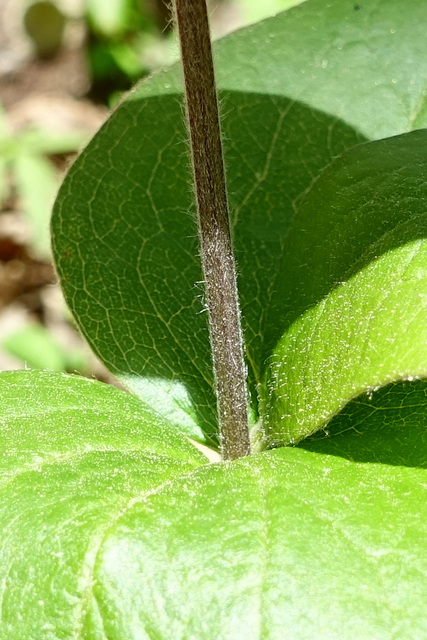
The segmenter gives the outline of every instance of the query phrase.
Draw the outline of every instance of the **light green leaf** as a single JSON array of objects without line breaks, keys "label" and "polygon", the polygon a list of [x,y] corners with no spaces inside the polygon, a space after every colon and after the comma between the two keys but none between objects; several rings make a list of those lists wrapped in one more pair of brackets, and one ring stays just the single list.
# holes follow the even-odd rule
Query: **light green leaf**
[{"label": "light green leaf", "polygon": [[75,152],[85,143],[87,142],[89,137],[87,132],[77,130],[69,132],[64,132],[60,133],[36,128],[29,128],[21,133],[16,141],[18,146],[17,155],[20,153],[26,155],[30,154],[34,156],[42,155],[65,154]]},{"label": "light green leaf", "polygon": [[0,206],[2,206],[9,193],[9,178],[8,173],[9,165],[8,160],[0,155]]},{"label": "light green leaf", "polygon": [[278,333],[282,335],[273,349],[266,372],[265,426],[269,443],[296,441],[316,430],[358,394],[396,380],[427,376],[427,327],[425,320],[427,301],[427,131],[420,131],[393,138],[361,145],[335,161],[312,187],[300,209],[286,243],[274,300],[269,312],[271,323],[265,338],[275,344]]},{"label": "light green leaf", "polygon": [[[358,399],[341,419],[341,426],[362,412],[366,445],[352,447],[353,430],[322,440],[339,446],[316,450],[321,440],[305,443],[313,449],[283,448],[231,463],[207,464],[201,454],[135,397],[102,384],[63,374],[18,372],[0,374],[0,480],[2,491],[0,557],[1,638],[7,640],[26,638],[93,640],[186,640],[190,638],[228,640],[282,640],[285,634],[294,640],[336,640],[353,636],[361,640],[424,639],[427,634],[425,603],[427,597],[425,540],[427,527],[423,511],[427,484],[425,447],[427,382],[403,383],[375,394],[367,404]],[[387,450],[379,454],[368,433],[378,431],[379,422],[388,432]],[[348,460],[355,449],[363,453],[357,461]],[[425,451],[423,456],[412,453],[418,445]]]},{"label": "light green leaf", "polygon": [[168,422],[174,425],[182,431],[182,433],[200,442],[204,442],[204,435],[198,423],[198,415],[185,386],[177,380],[173,381],[162,378],[142,378],[138,376],[124,376],[120,376],[126,387],[131,388],[138,396],[142,400],[167,419]]},{"label": "light green leaf", "polygon": [[8,174],[10,157],[10,134],[3,106],[0,101],[0,206],[2,206],[9,193],[9,178]]},{"label": "light green leaf", "polygon": [[424,577],[427,567],[425,549],[426,523],[420,511],[427,497],[425,469],[354,463],[338,458],[296,449],[281,449],[228,465],[213,465],[194,471],[189,479],[181,477],[135,505],[111,527],[98,554],[94,595],[105,635],[112,639],[157,639],[282,640],[285,636],[296,640],[335,640],[354,637],[361,640],[424,639],[427,633],[424,611],[427,589]]},{"label": "light green leaf", "polygon": [[[20,371],[0,374],[0,482],[2,493],[0,516],[0,590],[1,608],[0,635],[3,640],[34,638],[49,640],[60,638],[82,638],[87,614],[94,602],[92,589],[96,574],[97,554],[109,529],[134,500],[141,499],[178,475],[186,474],[207,460],[191,444],[162,419],[133,396],[103,384],[61,374]],[[93,631],[89,637],[105,638]]]},{"label": "light green leaf", "polygon": [[22,201],[23,210],[30,226],[31,234],[31,243],[39,256],[46,259],[50,257],[49,219],[52,206],[58,186],[58,176],[53,166],[45,157],[21,154],[14,159],[14,173],[17,189]]},{"label": "light green leaf", "polygon": [[3,104],[0,101],[0,148],[4,140],[10,136],[10,132]]},{"label": "light green leaf", "polygon": [[109,38],[114,38],[121,34],[125,31],[128,24],[129,15],[131,8],[131,4],[129,0],[110,0],[107,3],[102,0],[86,0],[87,10],[88,16],[92,25],[94,32]]}]

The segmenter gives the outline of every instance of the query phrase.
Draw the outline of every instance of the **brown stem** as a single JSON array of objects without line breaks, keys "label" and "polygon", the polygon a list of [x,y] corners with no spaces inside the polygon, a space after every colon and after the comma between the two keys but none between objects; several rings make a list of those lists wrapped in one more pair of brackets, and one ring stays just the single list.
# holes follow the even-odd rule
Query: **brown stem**
[{"label": "brown stem", "polygon": [[248,455],[250,451],[247,405],[248,399],[235,267],[232,249],[218,108],[207,11],[205,0],[175,0],[175,10],[180,42],[186,94],[186,109],[190,135],[192,160],[198,213],[201,254],[204,274],[216,386],[221,445],[223,459],[230,460]]}]

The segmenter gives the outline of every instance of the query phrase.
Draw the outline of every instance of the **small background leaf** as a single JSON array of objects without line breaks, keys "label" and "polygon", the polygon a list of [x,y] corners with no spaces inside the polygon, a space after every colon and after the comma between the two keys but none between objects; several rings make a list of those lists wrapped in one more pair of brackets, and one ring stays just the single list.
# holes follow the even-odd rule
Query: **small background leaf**
[{"label": "small background leaf", "polygon": [[48,369],[52,371],[68,371],[72,373],[76,371],[83,372],[89,369],[88,359],[86,355],[82,350],[66,348],[57,342],[49,331],[45,327],[40,324],[30,322],[30,323],[10,334],[1,340],[1,345],[7,352],[20,359],[24,363],[25,368]]},{"label": "small background leaf", "polygon": [[45,157],[22,154],[15,158],[14,165],[14,172],[17,189],[22,199],[23,209],[29,223],[31,231],[31,242],[40,257],[48,260],[51,254],[49,231],[49,224],[51,208],[58,188],[58,182],[57,173],[51,163]]},{"label": "small background leaf", "polygon": [[87,12],[93,29],[105,37],[115,38],[119,36],[126,31],[126,29],[132,8],[132,3],[128,0],[111,0],[107,4],[99,0],[86,0]]},{"label": "small background leaf", "polygon": [[[221,89],[285,96],[336,117],[357,130],[368,139],[379,139],[427,126],[427,62],[425,54],[425,22],[427,18],[427,5],[416,0],[406,0],[404,11],[400,0],[367,0],[357,3],[352,0],[308,0],[300,5],[251,27],[236,32],[217,44],[217,70]],[[238,69],[234,76],[228,72],[233,67]]]}]

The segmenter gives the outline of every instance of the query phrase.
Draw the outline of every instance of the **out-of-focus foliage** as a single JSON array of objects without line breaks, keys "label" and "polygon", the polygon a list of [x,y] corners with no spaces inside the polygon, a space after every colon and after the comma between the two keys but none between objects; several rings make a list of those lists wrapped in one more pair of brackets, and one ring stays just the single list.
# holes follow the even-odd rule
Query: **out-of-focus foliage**
[{"label": "out-of-focus foliage", "polygon": [[[95,93],[100,94],[107,98],[109,93],[129,88],[135,80],[150,73],[153,69],[168,65],[178,57],[178,45],[172,29],[171,2],[164,0],[112,0],[106,4],[104,0],[86,0],[86,16],[90,30],[89,56],[93,77]],[[261,3],[250,0],[212,0],[209,4],[213,36],[221,35],[229,31],[263,19],[295,5],[300,4],[302,0],[266,0]]]},{"label": "out-of-focus foliage", "polygon": [[170,16],[166,4],[162,12],[159,8],[160,3],[134,0],[116,0],[106,3],[102,0],[86,0],[85,17],[89,34],[88,45],[88,54],[92,75],[93,93],[96,98],[107,100],[118,91],[126,90],[139,78],[150,73],[153,68],[167,64],[176,57],[177,47],[169,32]]},{"label": "out-of-focus foliage", "polygon": [[55,134],[35,128],[28,128],[17,133],[9,129],[6,116],[1,109],[0,114],[0,206],[15,193],[20,201],[20,208],[26,217],[30,228],[32,245],[37,255],[43,258],[50,257],[50,243],[48,230],[50,211],[58,185],[58,175],[53,165],[46,156],[74,152],[81,146],[87,136],[76,132]]},{"label": "out-of-focus foliage", "polygon": [[83,372],[89,371],[89,365],[87,356],[82,350],[72,349],[67,349],[57,341],[45,327],[38,323],[33,322],[19,329],[15,332],[2,340],[2,346],[6,351],[20,360],[24,363],[26,368],[47,369],[54,371]]}]

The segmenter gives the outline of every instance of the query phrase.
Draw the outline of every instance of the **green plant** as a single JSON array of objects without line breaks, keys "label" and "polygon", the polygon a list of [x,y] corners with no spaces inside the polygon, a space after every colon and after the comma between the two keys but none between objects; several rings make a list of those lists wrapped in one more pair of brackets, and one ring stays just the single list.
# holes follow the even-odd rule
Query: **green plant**
[{"label": "green plant", "polygon": [[25,325],[16,329],[0,341],[2,348],[8,353],[21,361],[26,368],[47,369],[52,371],[85,372],[90,371],[88,360],[85,353],[75,348],[66,348],[55,339],[51,332],[42,325],[31,320]]},{"label": "green plant", "polygon": [[110,103],[117,100],[119,92],[130,88],[135,81],[148,74],[155,68],[176,62],[177,56],[177,48],[175,38],[167,28],[168,4],[156,0],[148,2],[144,0],[113,0],[107,4],[101,0],[85,0],[85,15],[90,36],[89,40],[88,53],[93,84],[92,93],[98,98],[108,98]]},{"label": "green plant", "polygon": [[17,132],[12,131],[8,125],[7,119],[0,105],[0,205],[4,204],[11,196],[14,190],[18,195],[23,212],[27,219],[31,234],[31,243],[36,253],[43,258],[50,257],[49,221],[51,208],[58,188],[58,177],[57,172],[52,164],[46,156],[74,152],[79,148],[87,136],[79,132],[56,134],[33,127]]},{"label": "green plant", "polygon": [[217,80],[221,95],[232,225],[250,385],[252,448],[260,453],[231,462],[210,465],[188,438],[216,447],[218,434],[207,320],[197,283],[202,279],[199,261],[185,129],[181,111],[181,71],[175,67],[152,78],[129,94],[76,162],[60,190],[53,219],[54,252],[64,292],[84,335],[104,362],[136,393],[131,395],[96,382],[45,372],[17,372],[1,374],[3,481],[1,558],[2,586],[2,633],[4,638],[204,638],[381,639],[426,637],[425,602],[426,386],[426,131],[407,132],[426,125],[424,33],[427,7],[416,0],[367,0],[358,4],[344,0],[311,0],[287,12],[216,43]]}]

